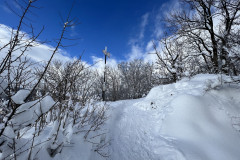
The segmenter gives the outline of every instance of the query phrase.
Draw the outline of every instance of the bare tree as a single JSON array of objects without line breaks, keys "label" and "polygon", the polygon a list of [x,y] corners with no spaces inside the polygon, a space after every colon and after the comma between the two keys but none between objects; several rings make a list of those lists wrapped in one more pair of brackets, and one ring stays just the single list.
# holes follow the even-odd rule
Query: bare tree
[{"label": "bare tree", "polygon": [[153,41],[153,45],[155,50],[155,54],[156,54],[158,59],[157,63],[158,67],[161,71],[161,72],[164,76],[169,78],[169,82],[175,82],[183,77],[183,73],[185,68],[184,65],[184,61],[186,62],[187,55],[183,53],[184,51],[182,47],[182,43],[177,39],[173,37],[166,37],[168,38],[164,38],[160,41],[162,47],[160,51],[158,49],[155,43]]},{"label": "bare tree", "polygon": [[118,67],[120,71],[122,74],[122,83],[123,89],[122,93],[124,98],[133,99],[142,97],[148,93],[152,87],[152,79],[153,69],[153,65],[149,63],[144,63],[143,60],[135,60],[131,62],[124,62],[120,63]]},{"label": "bare tree", "polygon": [[[77,127],[81,121],[86,130],[84,130],[86,137],[92,132],[99,130],[100,126],[103,125],[106,119],[105,111],[106,107],[97,107],[97,105],[92,104],[86,109],[80,105],[75,106],[76,98],[74,92],[78,90],[74,83],[78,80],[79,73],[82,73],[82,64],[77,61],[72,64],[68,63],[65,71],[66,75],[60,80],[57,86],[51,88],[58,92],[55,96],[55,102],[48,94],[43,94],[40,96],[35,96],[41,83],[48,72],[52,60],[55,54],[57,54],[60,47],[65,47],[62,41],[67,39],[64,34],[68,28],[74,25],[73,21],[70,17],[71,10],[62,24],[62,31],[50,58],[37,77],[34,77],[36,81],[32,81],[31,78],[33,75],[30,66],[33,64],[25,57],[24,53],[34,46],[40,44],[37,40],[43,29],[36,35],[34,34],[32,25],[29,25],[32,31],[29,33],[21,32],[23,24],[27,25],[25,21],[27,13],[32,13],[30,9],[35,7],[33,4],[38,0],[32,0],[28,1],[23,1],[22,12],[17,30],[12,30],[12,37],[6,45],[2,46],[1,51],[7,51],[1,60],[0,67],[1,93],[3,92],[6,96],[6,100],[0,102],[1,108],[6,108],[1,116],[0,149],[3,159],[12,157],[16,159],[28,151],[28,159],[34,159],[33,157],[40,151],[43,144],[48,142],[50,145],[50,150],[49,154],[52,156],[61,151],[64,144],[64,140],[60,135],[61,144],[56,143],[59,138],[59,134],[68,135],[67,127]],[[56,125],[50,138],[40,142],[36,142],[40,134],[46,127],[49,122],[49,117],[51,118],[51,113],[55,113],[55,118],[51,119]],[[35,128],[32,139],[30,139],[25,143],[22,137],[31,127]],[[40,146],[38,152],[34,147]],[[75,99],[74,103],[71,102]],[[17,52],[21,54],[16,54]]]},{"label": "bare tree", "polygon": [[196,53],[195,56],[201,56],[204,60],[208,69],[210,69],[212,73],[218,73],[222,72],[226,74],[231,74],[235,75],[238,74],[235,66],[236,64],[237,58],[239,55],[236,51],[236,46],[239,46],[239,14],[240,0],[183,0],[182,6],[187,9],[180,11],[176,11],[171,14],[167,19],[167,23],[175,29],[177,35],[183,37],[189,41],[184,47],[189,47]]},{"label": "bare tree", "polygon": [[106,98],[109,100],[115,101],[121,99],[122,97],[121,98],[123,83],[122,81],[124,80],[121,78],[123,78],[121,73],[119,69],[118,68],[108,67],[107,68],[107,86],[108,90],[107,88]]}]

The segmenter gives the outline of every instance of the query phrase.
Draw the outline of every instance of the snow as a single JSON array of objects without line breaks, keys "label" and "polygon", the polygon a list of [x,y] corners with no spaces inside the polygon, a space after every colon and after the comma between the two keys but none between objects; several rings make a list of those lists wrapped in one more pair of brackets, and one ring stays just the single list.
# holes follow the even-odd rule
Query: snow
[{"label": "snow", "polygon": [[[239,132],[240,120],[240,91],[238,85],[221,84],[221,76],[215,75],[198,75],[190,79],[185,79],[173,84],[159,86],[152,89],[146,98],[135,100],[128,100],[109,103],[112,107],[112,114],[109,123],[109,139],[112,139],[110,150],[110,159],[119,160],[145,160],[147,159],[156,160],[224,160],[229,159],[234,160],[238,160],[240,156],[240,136]],[[223,76],[222,82],[229,81],[228,77]]]},{"label": "snow", "polygon": [[[25,103],[18,107],[16,114],[11,121],[15,127],[21,127],[19,128],[26,126],[30,124],[34,124],[34,123],[40,116],[48,111],[55,103],[53,99],[49,96],[45,96],[44,98],[30,102]],[[17,100],[17,102],[21,102],[22,99],[20,98],[16,98]],[[19,91],[17,94],[20,92],[21,93],[23,93]],[[25,97],[23,96],[18,96],[21,97]],[[25,93],[27,92],[22,92]]]},{"label": "snow", "polygon": [[21,104],[26,103],[24,101],[26,98],[30,93],[30,91],[28,90],[19,90],[15,95],[10,98],[17,104]]},{"label": "snow", "polygon": [[[90,137],[91,143],[83,138],[84,134],[75,134],[71,121],[64,130],[61,123],[57,141],[53,143],[53,138],[59,126],[59,122],[55,121],[54,123],[48,120],[51,115],[46,115],[48,125],[35,140],[34,144],[39,144],[38,148],[33,151],[32,155],[37,155],[38,159],[69,160],[104,160],[170,160],[239,160],[240,154],[240,150],[239,146],[240,142],[240,85],[232,83],[230,85],[231,78],[219,75],[202,74],[190,78],[185,78],[176,83],[154,87],[145,98],[112,102],[107,102],[109,109],[107,113],[109,117],[103,129],[108,134],[92,139]],[[51,97],[47,96],[42,99],[21,104],[11,122],[12,126],[5,129],[4,134],[11,138],[16,136],[14,130],[34,123],[40,114],[46,113],[55,103]],[[25,133],[18,143],[19,147],[23,145],[31,139],[35,131],[34,127],[29,130],[21,130]],[[110,145],[104,150],[108,153],[109,157],[105,158],[94,151],[99,143],[105,143],[110,141]],[[20,91],[12,98],[17,104],[22,103],[28,93],[24,91]],[[61,143],[65,144],[61,152],[52,157],[47,152],[47,150],[54,149]],[[28,159],[27,154],[21,154],[17,159]],[[10,153],[2,152],[0,156],[4,157]],[[23,150],[30,147],[29,143],[20,150]],[[81,114],[87,113],[87,108],[82,110]],[[98,103],[104,105],[103,101]]]},{"label": "snow", "polygon": [[82,136],[77,135],[74,135],[73,138],[73,143],[66,146],[66,147],[61,154],[57,154],[54,158],[56,160],[76,160],[80,159],[87,160],[91,157],[91,152],[92,144],[89,143],[84,141]]},{"label": "snow", "polygon": [[7,137],[12,139],[13,138],[16,136],[12,128],[13,127],[7,126],[5,129],[3,134],[7,136]]},{"label": "snow", "polygon": [[192,159],[200,157],[203,159],[209,160],[216,159],[220,160],[229,159],[236,159],[240,156],[239,151],[236,144],[240,144],[240,139],[239,134],[233,128],[231,124],[231,120],[225,112],[219,108],[220,104],[216,99],[210,96],[203,96],[205,97],[197,96],[187,95],[183,95],[178,97],[172,101],[171,105],[174,109],[173,112],[168,115],[165,120],[162,127],[162,134],[167,136],[174,137],[175,144],[183,151],[187,159]]}]

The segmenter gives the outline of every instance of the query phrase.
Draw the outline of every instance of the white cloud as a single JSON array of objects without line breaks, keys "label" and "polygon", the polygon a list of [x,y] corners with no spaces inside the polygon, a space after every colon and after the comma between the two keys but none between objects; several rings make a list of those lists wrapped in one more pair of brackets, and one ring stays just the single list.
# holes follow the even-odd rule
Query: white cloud
[{"label": "white cloud", "polygon": [[154,25],[154,32],[153,33],[155,38],[158,39],[164,34],[164,28],[162,26],[162,16],[160,12],[156,15],[154,22],[155,20]]},{"label": "white cloud", "polygon": [[150,13],[144,13],[146,14],[142,15],[141,19],[141,23],[139,24],[140,30],[136,37],[137,38],[132,38],[129,40],[129,44],[131,48],[130,54],[129,52],[126,56],[127,60],[127,61],[131,61],[135,59],[139,59],[143,58],[144,52],[144,50],[141,45],[144,37],[145,31],[145,29],[149,22],[149,19]]},{"label": "white cloud", "polygon": [[129,45],[135,45],[137,43],[141,42],[144,37],[146,26],[148,25],[150,13],[144,13],[146,14],[142,15],[141,20],[141,22],[139,26],[138,26],[140,30],[139,31],[135,37],[130,38],[130,40],[128,42]]},{"label": "white cloud", "polygon": [[143,54],[143,52],[142,48],[137,45],[132,45],[131,47],[131,51],[128,55],[128,61],[131,61],[135,59],[141,59]]},{"label": "white cloud", "polygon": [[144,38],[144,34],[146,26],[147,26],[149,17],[149,13],[147,13],[143,15],[142,18],[141,24],[140,27],[139,39],[140,39]]},{"label": "white cloud", "polygon": [[129,61],[133,61],[135,59],[143,59],[144,62],[148,62],[153,63],[151,62],[156,62],[157,57],[156,56],[154,53],[155,53],[155,51],[153,47],[153,42],[151,41],[149,41],[146,47],[146,48],[141,47],[137,45],[132,45],[131,47],[131,51],[128,55],[127,60]]},{"label": "white cloud", "polygon": [[[94,56],[92,56],[92,60],[94,65],[93,66],[92,68],[97,70],[98,71],[100,72],[98,73],[103,73],[105,65],[105,60],[102,58]],[[110,59],[107,59],[107,66],[114,68],[116,68],[118,64],[117,60],[112,58],[108,58]]]},{"label": "white cloud", "polygon": [[155,51],[153,45],[153,40],[152,40],[148,42],[146,47],[145,50],[145,55],[144,53],[143,58],[144,62],[156,62],[157,56],[155,55]]},{"label": "white cloud", "polygon": [[146,51],[149,52],[151,52],[152,51],[154,47],[153,46],[153,40],[152,40],[148,42],[146,47]]},{"label": "white cloud", "polygon": [[165,28],[164,24],[164,20],[174,11],[179,11],[183,8],[180,8],[180,4],[179,0],[171,0],[161,5],[155,14],[154,23],[154,30],[153,35],[156,39],[160,39],[161,37],[162,36],[163,36]]},{"label": "white cloud", "polygon": [[156,58],[154,54],[149,54],[150,52],[153,53],[153,49],[152,41],[149,41],[147,44],[147,46],[144,46],[144,40],[143,42],[144,37],[145,29],[149,22],[149,19],[150,13],[146,13],[142,16],[140,26],[140,31],[137,37],[139,38],[131,39],[130,38],[129,44],[131,48],[130,52],[126,55],[127,61],[131,61],[135,59],[143,59],[145,63],[146,62],[154,62]]},{"label": "white cloud", "polygon": [[[132,38],[129,40],[129,44],[131,48],[131,50],[127,55],[127,60],[130,61],[136,59],[142,59],[146,62],[155,62],[157,58],[155,54],[151,54],[155,52],[152,41],[155,41],[158,50],[160,50],[160,43],[158,43],[158,42],[163,35],[164,33],[164,28],[165,30],[163,23],[164,18],[169,15],[172,11],[180,9],[179,0],[172,0],[170,1],[165,3],[161,5],[157,11],[154,10],[150,12],[145,13],[141,18],[140,29],[139,33],[135,35],[138,38]],[[153,28],[151,37],[153,38],[150,40],[145,44],[144,43],[145,34],[146,26],[151,24]]]},{"label": "white cloud", "polygon": [[[36,46],[29,48],[29,50],[25,52],[25,56],[26,55],[34,61],[38,62],[47,61],[49,60],[53,52],[54,48],[54,47],[49,45],[36,43]],[[12,29],[9,27],[3,24],[0,24],[0,47],[1,47],[8,43],[11,37],[11,33]],[[55,54],[54,59],[56,59],[60,60],[64,62],[67,61],[72,60],[72,59],[68,53],[66,51],[59,49],[57,53]],[[7,48],[3,49],[5,50],[0,51],[0,57],[2,57],[6,54],[7,50]],[[19,50],[18,50],[14,52],[14,54],[15,56],[20,55],[21,51]],[[27,40],[28,35],[27,34],[24,40]],[[22,33],[26,34],[27,33],[21,32]]]},{"label": "white cloud", "polygon": [[71,29],[70,32],[71,30],[70,36],[73,37],[77,36],[78,34],[76,30],[76,26],[74,24],[72,27],[71,25]]},{"label": "white cloud", "polygon": [[[164,17],[168,16],[171,12],[175,11],[179,11],[182,10],[180,3],[180,1],[178,0],[172,0],[170,1],[165,3],[160,7],[161,13],[163,16]],[[184,9],[186,9],[185,7]]]}]

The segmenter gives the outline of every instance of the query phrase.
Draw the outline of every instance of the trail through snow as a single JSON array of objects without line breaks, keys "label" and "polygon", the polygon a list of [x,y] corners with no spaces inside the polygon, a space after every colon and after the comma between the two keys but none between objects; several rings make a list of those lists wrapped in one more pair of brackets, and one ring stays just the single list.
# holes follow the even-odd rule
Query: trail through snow
[{"label": "trail through snow", "polygon": [[[146,111],[142,110],[135,106],[140,100],[134,101],[122,101],[117,103],[115,107],[117,108],[113,116],[115,118],[112,125],[113,131],[111,135],[113,138],[112,142],[111,159],[118,160],[148,160],[146,159],[157,160],[161,159],[164,160],[177,159],[182,160],[185,158],[180,151],[171,144],[173,140],[162,137],[159,133],[161,128],[162,120],[156,115],[158,114],[153,114],[150,110]],[[118,109],[121,108],[121,111]]]},{"label": "trail through snow", "polygon": [[[119,101],[110,103],[111,109],[111,116],[108,123],[110,134],[111,143],[110,148],[110,155],[109,159],[116,160],[227,160],[239,160],[240,154],[240,140],[239,127],[240,107],[240,90],[235,87],[224,87],[220,89],[215,89],[219,84],[218,77],[213,75],[199,75],[190,80],[186,79],[174,84],[155,87],[150,92],[147,97],[140,99]],[[209,87],[214,89],[208,91]]]}]

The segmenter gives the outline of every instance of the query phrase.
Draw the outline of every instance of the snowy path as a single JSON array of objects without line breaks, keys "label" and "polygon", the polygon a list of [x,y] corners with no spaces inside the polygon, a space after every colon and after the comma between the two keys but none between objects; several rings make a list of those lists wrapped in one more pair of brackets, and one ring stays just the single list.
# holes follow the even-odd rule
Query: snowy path
[{"label": "snowy path", "polygon": [[[167,114],[171,113],[173,109],[170,104],[170,103],[177,95],[182,93],[186,93],[186,89],[191,94],[199,94],[199,88],[203,87],[196,84],[189,86],[188,83],[183,82],[182,84],[170,85],[163,86],[153,89],[153,93],[144,98],[136,100],[129,100],[110,103],[113,108],[112,120],[111,129],[111,133],[110,137],[112,138],[111,153],[111,158],[109,159],[116,160],[180,160],[185,160],[183,153],[174,144],[174,140],[166,137],[160,134],[163,121]],[[191,88],[191,90],[188,90],[187,86]]]},{"label": "snowy path", "polygon": [[[110,103],[111,108],[110,112],[111,116],[108,123],[110,133],[109,136],[111,140],[110,151],[110,155],[109,159],[114,160],[227,160],[239,160],[240,154],[239,146],[240,142],[239,126],[234,127],[231,117],[240,117],[240,99],[239,101],[240,92],[238,89],[230,88],[219,90],[214,90],[207,92],[205,90],[207,86],[215,87],[217,80],[216,76],[199,76],[191,81],[183,80],[175,84],[161,86],[153,88],[146,98],[135,100],[129,100],[114,102]],[[212,79],[210,82],[208,79]]]},{"label": "snowy path", "polygon": [[[159,134],[160,132],[162,120],[159,117],[154,108],[148,110],[141,109],[137,106],[141,100],[122,101],[118,102],[114,104],[114,112],[113,116],[111,138],[112,136],[112,143],[111,159],[116,160],[160,160],[173,160],[177,159],[180,160],[184,160],[184,158],[180,151],[171,144],[171,140],[166,139]],[[149,106],[151,103],[149,101]],[[154,107],[154,103],[152,106]]]}]

